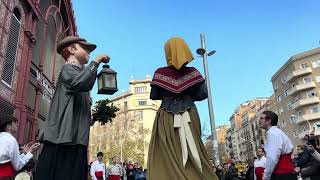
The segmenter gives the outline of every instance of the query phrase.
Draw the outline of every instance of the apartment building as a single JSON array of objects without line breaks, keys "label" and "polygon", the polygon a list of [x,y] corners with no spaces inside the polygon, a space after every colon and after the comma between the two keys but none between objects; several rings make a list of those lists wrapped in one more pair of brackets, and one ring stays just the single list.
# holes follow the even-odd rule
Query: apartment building
[{"label": "apartment building", "polygon": [[276,100],[275,102],[274,95],[272,95],[265,104],[262,105],[250,122],[249,125],[251,129],[252,135],[252,139],[253,153],[255,157],[257,156],[256,151],[257,153],[257,149],[263,147],[265,143],[266,139],[266,131],[260,127],[259,121],[260,121],[261,114],[265,111],[272,111],[277,113]]},{"label": "apartment building", "polygon": [[218,145],[219,154],[220,158],[220,162],[226,162],[228,158],[228,155],[226,145],[225,147],[227,134],[228,129],[230,129],[230,125],[221,125],[216,127],[216,130]]},{"label": "apartment building", "polygon": [[254,134],[255,130],[252,123],[256,118],[257,111],[270,99],[266,98],[257,98],[246,102],[238,106],[234,112],[230,119],[231,128],[230,132],[231,136],[229,136],[229,141],[232,147],[228,149],[233,153],[229,155],[240,161],[246,161],[252,158],[255,154],[254,146],[255,138]]},{"label": "apartment building", "polygon": [[279,118],[278,126],[286,132],[293,142],[296,145],[300,144],[303,137],[313,131],[317,137],[320,135],[320,101],[319,97],[320,77],[320,48],[317,48],[300,53],[289,58],[289,59],[272,77],[272,81],[277,107]]},{"label": "apartment building", "polygon": [[[122,137],[114,138],[120,140],[121,142],[121,138],[135,138],[139,136],[143,136],[143,140],[135,145],[139,146],[143,145],[143,152],[141,153],[144,157],[144,161],[138,163],[142,163],[145,168],[147,164],[148,150],[148,146],[150,141],[153,124],[157,111],[161,105],[161,101],[150,100],[150,89],[151,77],[147,76],[145,80],[131,80],[129,83],[129,90],[118,95],[110,99],[111,102],[121,110],[117,112],[117,116],[114,120],[122,123],[119,128],[117,135]],[[102,146],[99,138],[102,134],[104,138],[111,137],[111,131],[97,123],[91,128],[90,139],[90,149],[92,150],[90,154],[91,158],[94,158],[96,153],[95,151],[104,150],[99,147],[106,147],[110,145],[103,145],[104,141],[102,141]],[[121,147],[121,151],[119,150],[118,156],[123,156],[125,149],[128,149],[130,147]],[[127,159],[135,161],[135,157],[123,157],[123,159]],[[124,132],[128,132],[128,134],[123,134]]]}]

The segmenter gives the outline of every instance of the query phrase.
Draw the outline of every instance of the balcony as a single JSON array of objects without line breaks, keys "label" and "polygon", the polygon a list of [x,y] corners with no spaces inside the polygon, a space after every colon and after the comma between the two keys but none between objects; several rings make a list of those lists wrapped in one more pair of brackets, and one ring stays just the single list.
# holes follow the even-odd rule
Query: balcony
[{"label": "balcony", "polygon": [[298,69],[289,74],[287,81],[288,82],[300,76],[312,73],[312,68],[310,67],[306,67],[308,68]]},{"label": "balcony", "polygon": [[320,119],[320,112],[317,113],[307,114],[300,117],[296,120],[297,125],[298,124],[303,123],[308,121]]},{"label": "balcony", "polygon": [[309,105],[317,103],[319,103],[320,101],[319,97],[312,97],[308,98],[302,99],[296,102],[292,105],[293,110],[294,109],[298,108],[302,106]]},{"label": "balcony", "polygon": [[316,83],[314,82],[311,82],[307,83],[303,83],[299,84],[292,88],[288,91],[288,95],[293,95],[297,92],[301,91],[302,90],[311,89],[309,88],[314,88],[316,87]]},{"label": "balcony", "polygon": [[304,135],[310,134],[310,131],[308,130],[304,130],[306,131],[301,131],[303,132],[299,133],[298,137],[300,138],[298,139],[302,139],[306,136]]}]

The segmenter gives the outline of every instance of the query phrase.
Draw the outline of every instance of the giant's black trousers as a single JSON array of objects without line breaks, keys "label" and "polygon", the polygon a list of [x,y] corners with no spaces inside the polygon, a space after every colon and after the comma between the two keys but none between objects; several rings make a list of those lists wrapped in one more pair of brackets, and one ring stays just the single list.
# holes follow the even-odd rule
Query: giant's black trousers
[{"label": "giant's black trousers", "polygon": [[88,174],[87,148],[87,146],[81,145],[68,145],[54,144],[49,142],[45,142],[41,153],[39,157],[39,162],[36,171],[35,180],[87,180]]}]

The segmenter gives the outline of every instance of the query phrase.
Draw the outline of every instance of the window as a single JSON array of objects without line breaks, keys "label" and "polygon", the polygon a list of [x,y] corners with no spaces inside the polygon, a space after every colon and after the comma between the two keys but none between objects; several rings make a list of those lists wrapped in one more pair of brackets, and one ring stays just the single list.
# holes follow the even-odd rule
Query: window
[{"label": "window", "polygon": [[293,89],[295,87],[295,83],[292,83],[291,86]]},{"label": "window", "polygon": [[308,98],[309,97],[310,98],[315,96],[315,95],[314,91],[310,90],[312,91],[307,91],[306,93]]},{"label": "window", "polygon": [[[56,52],[52,50],[56,49],[55,48],[57,39],[57,35],[58,31],[56,27],[56,21],[54,16],[50,15],[47,19],[46,40],[44,44],[43,45],[44,51],[43,68],[43,72],[46,77],[50,80],[54,75],[53,69],[55,60],[56,58]],[[59,54],[57,57],[61,58]],[[63,61],[62,62],[58,60],[59,63],[62,63]]]},{"label": "window", "polygon": [[282,84],[285,84],[287,80],[288,76],[287,75],[281,78],[283,79],[281,80]]},{"label": "window", "polygon": [[300,68],[303,69],[308,67],[307,63],[302,63],[301,65],[300,63]]},{"label": "window", "polygon": [[320,65],[320,60],[315,60],[317,61],[312,61],[312,67],[315,68],[319,67]]},{"label": "window", "polygon": [[138,111],[137,117],[138,115],[138,120],[143,120],[143,111]]},{"label": "window", "polygon": [[287,106],[289,111],[290,110],[292,109],[292,103],[290,102],[288,102]]},{"label": "window", "polygon": [[313,106],[315,107],[311,107],[310,110],[311,113],[316,113],[320,112],[320,110],[318,106]]},{"label": "window", "polygon": [[127,102],[128,101],[124,102],[124,110],[128,110],[128,103]]},{"label": "window", "polygon": [[284,94],[285,98],[286,96],[287,98],[288,94],[289,89],[285,89]]},{"label": "window", "polygon": [[295,123],[298,117],[295,115],[291,115],[289,120],[291,124]]},{"label": "window", "polygon": [[147,87],[145,86],[141,87],[135,87],[135,93],[138,94],[146,93],[146,91]]},{"label": "window", "polygon": [[139,123],[139,133],[142,134],[143,132],[143,123]]},{"label": "window", "polygon": [[281,124],[283,129],[284,128],[286,127],[286,122],[284,121],[283,120]]},{"label": "window", "polygon": [[307,76],[309,77],[304,77],[303,79],[304,83],[308,83],[312,82],[312,80],[311,76]]},{"label": "window", "polygon": [[316,82],[320,82],[320,75],[317,75],[316,78]]},{"label": "window", "polygon": [[139,106],[143,106],[147,104],[147,101],[145,100],[138,100],[138,104]]},{"label": "window", "polygon": [[282,101],[281,100],[281,96],[280,94],[277,98],[278,102]]},{"label": "window", "polygon": [[18,49],[20,26],[21,26],[20,21],[21,16],[19,10],[15,8],[11,17],[10,27],[9,32],[7,46],[6,50],[4,63],[3,67],[3,71],[1,77],[2,81],[4,82],[11,87],[13,79],[15,66],[17,58],[17,49]]},{"label": "window", "polygon": [[278,85],[276,83],[274,86],[274,91],[277,91],[278,87]]},{"label": "window", "polygon": [[12,105],[1,99],[0,100],[0,107],[1,111],[0,112],[0,116],[5,115],[13,115],[14,111],[14,107]]},{"label": "window", "polygon": [[301,129],[302,132],[305,132],[306,131],[306,127],[304,126],[302,126]]}]

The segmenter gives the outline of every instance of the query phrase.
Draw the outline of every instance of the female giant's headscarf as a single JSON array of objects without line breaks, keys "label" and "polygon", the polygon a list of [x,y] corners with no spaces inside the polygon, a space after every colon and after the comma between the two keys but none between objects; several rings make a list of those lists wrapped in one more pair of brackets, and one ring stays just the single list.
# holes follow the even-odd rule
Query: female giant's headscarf
[{"label": "female giant's headscarf", "polygon": [[171,38],[166,42],[165,47],[166,60],[169,67],[170,65],[179,70],[184,64],[191,62],[194,58],[188,46],[185,41],[182,38],[176,37],[172,38]]}]

